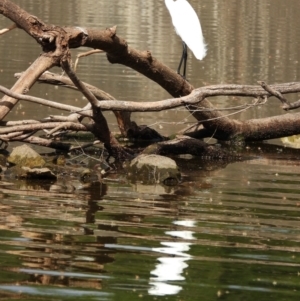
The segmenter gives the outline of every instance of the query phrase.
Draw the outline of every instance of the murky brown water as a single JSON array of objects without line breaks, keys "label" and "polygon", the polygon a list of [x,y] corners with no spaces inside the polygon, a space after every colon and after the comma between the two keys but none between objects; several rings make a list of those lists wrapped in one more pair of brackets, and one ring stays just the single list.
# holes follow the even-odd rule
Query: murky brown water
[{"label": "murky brown water", "polygon": [[[175,158],[185,175],[180,187],[169,188],[129,183],[123,175],[117,175],[116,179],[71,193],[59,194],[50,190],[50,183],[23,183],[7,184],[10,179],[1,179],[0,188],[0,299],[19,298],[23,300],[159,300],[268,300],[299,300],[300,251],[299,246],[300,237],[299,152],[279,146],[252,145],[248,151],[256,159],[229,164],[207,164],[196,158]],[[194,86],[223,83],[255,84],[258,79],[269,83],[299,81],[300,1],[254,0],[211,0],[191,1],[199,13],[205,38],[208,44],[208,56],[201,62],[189,57],[188,78]],[[118,24],[118,33],[133,47],[151,50],[154,56],[176,69],[182,45],[172,28],[170,18],[163,1],[107,1],[17,0],[19,4],[44,20],[54,24],[87,26],[103,28]],[[168,97],[167,93],[135,72],[122,66],[110,65],[102,54],[81,59],[78,71],[81,78],[107,91],[118,99],[142,101],[163,99]],[[0,38],[0,83],[8,88],[14,81],[13,74],[25,69],[40,51],[35,43],[19,30]],[[192,120],[182,109],[169,112],[156,114],[138,113],[134,115],[138,123],[151,124],[162,133],[169,135]],[[82,97],[74,92],[39,85],[32,90],[32,94],[57,100],[70,104],[85,105]],[[20,103],[8,117],[15,119],[24,118],[42,118],[52,110],[36,110],[33,105]],[[277,102],[270,100],[270,104],[258,110],[242,112],[237,118],[254,118],[282,112]],[[225,98],[211,100],[221,106],[239,104],[245,100]],[[0,16],[0,27],[10,23]],[[108,116],[113,130],[115,123],[113,117]]]}]

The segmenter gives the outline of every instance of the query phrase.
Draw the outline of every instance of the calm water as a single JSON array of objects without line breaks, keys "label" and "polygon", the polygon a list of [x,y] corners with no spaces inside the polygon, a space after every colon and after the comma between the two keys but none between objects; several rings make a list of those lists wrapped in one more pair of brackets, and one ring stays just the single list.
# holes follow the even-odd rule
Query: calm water
[{"label": "calm water", "polygon": [[[183,300],[300,300],[300,224],[299,153],[280,146],[253,145],[246,151],[256,159],[235,163],[205,163],[196,158],[175,158],[184,174],[183,182],[178,187],[170,188],[129,183],[121,173],[112,180],[92,185],[89,189],[63,194],[56,193],[48,183],[32,183],[16,182],[11,186],[11,179],[2,178],[0,184],[0,299],[45,300]],[[191,2],[199,13],[205,38],[208,44],[208,56],[201,62],[189,57],[188,78],[194,86],[223,83],[254,84],[260,79],[270,83],[295,81],[299,80],[300,0],[251,0],[203,0]],[[126,39],[130,45],[138,49],[150,49],[153,55],[175,69],[180,55],[181,43],[172,28],[170,18],[163,1],[117,0],[101,1],[17,0],[16,2],[45,21],[53,24],[86,26],[104,28],[117,24],[119,35]],[[142,101],[165,99],[169,95],[159,87],[128,68],[108,64],[104,55],[98,54],[81,60],[78,69],[80,78],[107,91],[118,99]],[[23,33],[17,30],[0,38],[0,84],[9,87],[14,83],[13,74],[25,69],[41,51],[36,44]],[[194,120],[182,109],[156,114],[134,114],[134,119],[139,123],[151,124],[163,134],[169,135]],[[71,104],[85,105],[83,98],[75,92],[38,85],[30,93]],[[20,103],[8,117],[14,119],[41,118],[54,112],[46,109],[37,111],[33,105]],[[243,112],[235,118],[255,118],[281,113],[278,102],[270,100],[270,104],[257,110]],[[211,101],[220,107],[242,103],[243,99],[218,98]],[[10,23],[0,16],[0,28]],[[112,129],[116,129],[113,117],[108,114]],[[74,50],[74,57],[85,49]]]}]

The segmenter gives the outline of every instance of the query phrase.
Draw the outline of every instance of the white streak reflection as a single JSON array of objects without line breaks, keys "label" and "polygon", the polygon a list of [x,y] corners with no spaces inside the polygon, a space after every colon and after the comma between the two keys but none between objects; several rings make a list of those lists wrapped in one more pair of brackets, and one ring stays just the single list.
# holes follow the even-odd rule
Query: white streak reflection
[{"label": "white streak reflection", "polygon": [[165,234],[170,235],[174,237],[180,238],[188,240],[196,239],[193,236],[194,231],[168,231],[166,232],[165,233]]},{"label": "white streak reflection", "polygon": [[[192,257],[188,252],[192,243],[183,241],[177,241],[175,242],[161,242],[162,247],[157,248],[153,248],[153,251],[170,255],[170,257],[162,257],[158,258],[158,262],[155,268],[150,274],[155,277],[150,277],[149,283],[151,286],[148,292],[151,295],[161,296],[168,295],[175,295],[179,293],[183,288],[179,285],[175,285],[166,282],[173,281],[185,281],[184,271],[188,266],[187,261],[191,259]],[[191,240],[195,239],[193,235],[195,233],[192,231],[182,230],[183,231],[178,230],[174,231],[167,231],[164,233],[178,239]],[[181,221],[177,221],[173,222],[175,225],[189,227],[195,227],[195,222],[190,220],[185,220]]]},{"label": "white streak reflection", "polygon": [[173,224],[180,226],[191,227],[196,227],[196,222],[193,220],[175,220],[177,221],[173,221]]}]

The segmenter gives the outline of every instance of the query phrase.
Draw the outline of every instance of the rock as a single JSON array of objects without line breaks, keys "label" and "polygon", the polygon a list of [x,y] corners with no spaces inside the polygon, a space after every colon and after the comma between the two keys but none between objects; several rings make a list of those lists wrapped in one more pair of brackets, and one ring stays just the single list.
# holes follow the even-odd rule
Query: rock
[{"label": "rock", "polygon": [[56,175],[49,169],[47,168],[31,168],[23,166],[22,169],[22,171],[26,172],[23,175],[23,177],[27,178],[44,179],[57,179]]},{"label": "rock", "polygon": [[35,151],[33,149],[26,145],[22,145],[15,148],[14,148],[12,152],[8,158],[8,162],[16,165],[29,167],[30,168],[43,167],[46,163],[42,157]]},{"label": "rock", "polygon": [[7,161],[6,156],[5,156],[2,154],[0,154],[0,172],[5,171],[7,168]]},{"label": "rock", "polygon": [[180,172],[178,167],[175,161],[167,157],[156,155],[151,155],[141,154],[132,160],[128,168],[128,177],[135,182],[142,182],[146,184],[158,183],[162,183],[166,185],[177,185],[180,180]]}]

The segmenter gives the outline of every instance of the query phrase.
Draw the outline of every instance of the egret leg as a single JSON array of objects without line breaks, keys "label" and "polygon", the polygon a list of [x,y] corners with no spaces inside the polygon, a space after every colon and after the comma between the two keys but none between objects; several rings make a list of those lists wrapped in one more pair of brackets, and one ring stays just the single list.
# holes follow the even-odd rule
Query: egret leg
[{"label": "egret leg", "polygon": [[186,72],[187,56],[188,56],[187,51],[187,45],[182,40],[183,49],[182,54],[179,65],[177,71],[177,73],[181,75],[180,72],[182,64],[183,62],[183,72],[182,76],[185,80],[186,76]]}]

